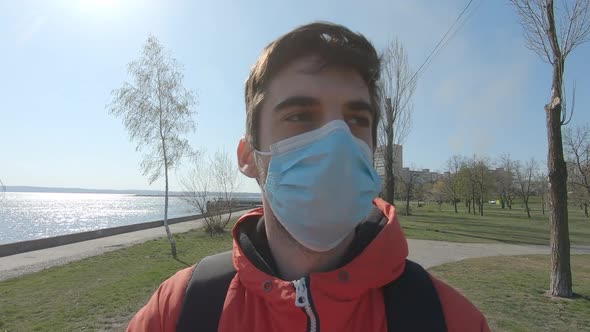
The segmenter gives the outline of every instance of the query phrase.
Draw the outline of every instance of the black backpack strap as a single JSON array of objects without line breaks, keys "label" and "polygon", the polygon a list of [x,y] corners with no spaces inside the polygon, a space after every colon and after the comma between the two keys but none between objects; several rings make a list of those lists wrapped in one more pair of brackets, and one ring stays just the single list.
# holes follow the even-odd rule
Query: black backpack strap
[{"label": "black backpack strap", "polygon": [[447,330],[444,315],[438,294],[430,276],[428,272],[418,264],[407,259],[404,273],[396,280],[385,286],[384,290],[384,294],[388,327],[388,331],[419,331],[446,332]]},{"label": "black backpack strap", "polygon": [[232,256],[232,251],[226,252],[203,258],[195,267],[187,286],[182,308],[177,324],[176,329],[179,332],[185,332],[198,330],[200,332],[217,332],[227,292],[230,284],[236,273],[233,263]]}]

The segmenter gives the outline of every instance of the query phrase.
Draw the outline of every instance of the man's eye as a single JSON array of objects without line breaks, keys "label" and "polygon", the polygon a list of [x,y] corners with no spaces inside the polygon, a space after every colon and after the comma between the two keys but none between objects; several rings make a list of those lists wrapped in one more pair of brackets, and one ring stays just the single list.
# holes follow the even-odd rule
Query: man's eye
[{"label": "man's eye", "polygon": [[350,124],[351,124],[362,127],[367,127],[370,125],[370,121],[367,117],[361,116],[355,116],[350,118],[346,121]]},{"label": "man's eye", "polygon": [[289,115],[286,119],[287,121],[292,122],[296,122],[307,121],[311,120],[312,117],[310,113],[308,112],[298,112],[300,113],[296,113]]}]

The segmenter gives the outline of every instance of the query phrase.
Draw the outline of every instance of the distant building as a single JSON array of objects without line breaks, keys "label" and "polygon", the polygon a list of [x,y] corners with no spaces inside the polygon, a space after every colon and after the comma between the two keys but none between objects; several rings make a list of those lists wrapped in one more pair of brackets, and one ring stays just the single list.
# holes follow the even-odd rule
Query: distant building
[{"label": "distant building", "polygon": [[[393,170],[395,175],[399,175],[402,173],[403,163],[403,145],[394,144],[393,151]],[[385,146],[379,146],[376,150],[374,156],[374,162],[375,168],[380,177],[385,181],[385,167],[384,154]]]},{"label": "distant building", "polygon": [[428,183],[432,183],[442,178],[442,174],[435,172],[431,172],[430,169],[415,170],[411,170],[407,167],[402,168],[401,174],[406,180],[410,176],[414,176],[414,183],[418,185]]},{"label": "distant building", "polygon": [[[412,170],[408,167],[403,167],[403,146],[395,144],[394,147],[394,156],[393,165],[394,175],[404,177],[402,178],[408,179],[410,175],[415,176],[414,184],[419,184],[432,183],[442,178],[444,176],[439,173],[430,171],[430,169]],[[384,151],[384,146],[380,146],[375,150],[374,161],[375,169],[383,180],[383,184],[385,184],[385,174]]]}]

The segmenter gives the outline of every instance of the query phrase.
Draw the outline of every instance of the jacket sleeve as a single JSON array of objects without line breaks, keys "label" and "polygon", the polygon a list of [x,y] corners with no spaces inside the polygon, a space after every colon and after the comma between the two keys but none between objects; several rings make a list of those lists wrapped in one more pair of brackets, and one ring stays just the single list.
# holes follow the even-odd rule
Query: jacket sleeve
[{"label": "jacket sleeve", "polygon": [[147,303],[133,318],[130,322],[127,328],[127,332],[141,332],[145,331],[164,332],[174,332],[176,329],[176,324],[181,311],[187,285],[192,273],[194,266],[178,272],[173,276],[162,283]]},{"label": "jacket sleeve", "polygon": [[487,322],[483,314],[479,311],[477,307],[455,289],[432,276],[431,277],[439,296],[443,310],[448,332],[472,331],[490,332]]}]

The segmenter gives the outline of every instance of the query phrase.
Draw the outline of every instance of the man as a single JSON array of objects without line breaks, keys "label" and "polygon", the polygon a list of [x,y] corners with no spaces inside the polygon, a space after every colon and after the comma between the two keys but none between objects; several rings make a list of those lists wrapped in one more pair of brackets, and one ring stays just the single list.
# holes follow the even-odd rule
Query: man
[{"label": "man", "polygon": [[[381,106],[379,88],[380,60],[372,44],[364,37],[341,26],[327,23],[315,23],[297,28],[268,45],[253,67],[246,83],[245,96],[247,120],[246,135],[238,144],[237,154],[240,171],[260,184],[264,206],[241,217],[233,229],[234,242],[232,259],[235,270],[220,294],[213,294],[213,281],[204,283],[197,294],[190,295],[192,300],[212,299],[221,295],[223,305],[217,317],[204,304],[194,308],[185,294],[195,268],[184,269],[163,283],[147,304],[131,321],[128,331],[175,331],[180,324],[187,330],[203,331],[198,322],[213,321],[220,331],[385,331],[394,329],[392,321],[404,319],[407,315],[428,321],[432,312],[420,312],[421,303],[409,313],[403,313],[405,302],[409,307],[413,294],[401,296],[405,286],[391,294],[387,285],[410,285],[414,280],[398,282],[412,265],[406,262],[408,248],[394,208],[378,198],[381,182],[372,165]],[[453,289],[422,270],[436,297],[443,327],[438,330],[459,331],[487,331],[488,327],[482,314],[467,300]],[[196,270],[214,275],[216,268],[197,265]],[[392,313],[388,303],[403,301]],[[185,320],[189,315],[196,326],[187,328]]]}]

